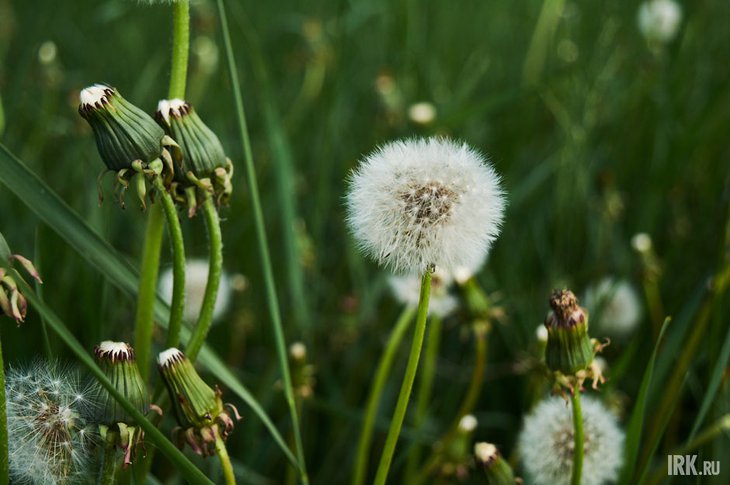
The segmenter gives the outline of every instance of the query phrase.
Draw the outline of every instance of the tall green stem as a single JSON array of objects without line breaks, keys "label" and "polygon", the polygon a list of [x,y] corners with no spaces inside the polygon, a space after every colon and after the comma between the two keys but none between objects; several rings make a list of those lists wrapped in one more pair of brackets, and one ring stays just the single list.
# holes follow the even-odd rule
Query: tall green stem
[{"label": "tall green stem", "polygon": [[391,422],[385,445],[376,474],[375,485],[384,485],[386,481],[402,425],[406,412],[417,370],[424,338],[426,326],[432,274],[430,268],[424,272],[422,277],[416,325],[409,357],[404,378],[396,406],[395,412]]},{"label": "tall green stem", "polygon": [[415,307],[409,306],[404,309],[390,335],[376,371],[372,386],[367,401],[365,415],[357,449],[355,468],[353,478],[353,485],[361,485],[365,483],[375,420],[381,397],[397,351],[415,313]]},{"label": "tall green stem", "polygon": [[170,194],[166,191],[160,178],[155,176],[154,183],[166,217],[169,236],[173,258],[173,289],[166,347],[176,347],[179,342],[185,304],[185,277],[186,263],[183,237],[177,210]]},{"label": "tall green stem", "polygon": [[218,431],[215,431],[215,449],[220,461],[223,471],[226,485],[236,485],[235,477],[231,461],[226,448],[225,444]]},{"label": "tall green stem", "polygon": [[114,485],[116,482],[117,461],[116,456],[116,450],[114,445],[105,444],[100,473],[97,483],[100,485]]},{"label": "tall green stem", "polygon": [[152,204],[149,210],[141,264],[135,326],[135,343],[134,347],[139,368],[142,378],[146,383],[149,372],[149,367],[154,321],[154,304],[156,300],[156,290],[159,266],[161,245],[163,236],[163,224],[164,217],[162,209],[159,204]]},{"label": "tall green stem", "polygon": [[218,213],[213,198],[207,194],[203,205],[209,241],[209,263],[208,278],[203,301],[197,323],[186,348],[186,355],[190,361],[194,362],[204,342],[211,325],[217,297],[222,270],[223,257],[222,252],[222,238]]},{"label": "tall green stem", "polygon": [[[150,351],[154,324],[153,317],[163,231],[163,217],[162,208],[154,203],[150,208],[148,218],[141,263],[136,317],[135,324],[135,349],[138,363],[142,377],[146,382],[149,372]],[[173,4],[173,36],[171,74],[168,93],[169,98],[180,98],[184,99],[187,74],[189,42],[189,0],[179,0]]]},{"label": "tall green stem", "polygon": [[571,485],[580,485],[582,473],[584,452],[584,443],[583,420],[581,408],[580,390],[576,388],[572,393],[571,398],[573,413],[574,437],[573,466],[571,478]]},{"label": "tall green stem", "polygon": [[185,99],[185,95],[189,54],[190,18],[188,0],[177,0],[173,5],[173,30],[171,74],[168,95],[170,99],[178,98]]},{"label": "tall green stem", "polygon": [[[415,410],[413,417],[413,426],[417,431],[426,419],[429,403],[431,398],[441,337],[442,321],[440,317],[432,316],[427,338],[422,372],[420,373],[419,385],[416,397]],[[420,444],[415,443],[408,457],[404,478],[404,483],[411,483],[416,473],[422,450]]]},{"label": "tall green stem", "polygon": [[[5,382],[4,365],[2,351],[2,343],[0,338],[0,484],[5,484],[9,483],[9,469],[8,446],[7,419],[6,405],[5,388]],[[1,287],[0,291],[4,291]]]},{"label": "tall green stem", "polygon": [[297,447],[296,451],[300,469],[300,477],[303,484],[309,483],[304,454],[299,422],[291,379],[278,301],[273,274],[264,222],[255,170],[238,75],[223,0],[218,0],[217,4],[221,23],[229,74],[234,96],[237,117],[244,156],[246,177],[251,198],[259,251],[265,283],[268,305],[274,333],[278,357],[284,383],[284,390],[292,422],[292,427]]}]

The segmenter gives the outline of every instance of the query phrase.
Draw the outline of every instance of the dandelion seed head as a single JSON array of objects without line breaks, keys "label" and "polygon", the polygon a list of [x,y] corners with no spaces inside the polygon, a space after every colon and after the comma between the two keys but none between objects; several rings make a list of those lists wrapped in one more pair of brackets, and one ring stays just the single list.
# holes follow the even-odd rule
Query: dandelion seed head
[{"label": "dandelion seed head", "polygon": [[625,281],[611,278],[605,278],[587,289],[584,303],[591,317],[591,321],[599,331],[611,336],[621,337],[631,333],[639,323],[643,314],[640,298],[631,284]]},{"label": "dandelion seed head", "polygon": [[[185,306],[183,317],[187,323],[196,323],[205,295],[205,291],[207,284],[209,263],[204,259],[189,259],[186,263]],[[213,321],[217,322],[225,315],[230,304],[232,288],[230,278],[226,273],[222,272],[213,313]],[[172,268],[168,268],[161,274],[158,285],[160,294],[169,305],[172,300],[174,276]]]},{"label": "dandelion seed head", "polygon": [[[456,311],[458,307],[458,300],[451,291],[453,279],[442,270],[438,269],[432,274],[431,283],[431,289],[428,312],[432,315],[444,318],[450,315]],[[392,275],[389,279],[389,283],[396,299],[406,306],[417,307],[420,299],[421,277],[418,275]]]},{"label": "dandelion seed head", "polygon": [[436,117],[437,113],[435,106],[431,103],[426,101],[411,104],[408,110],[408,115],[411,121],[418,124],[426,125],[432,123]]},{"label": "dandelion seed head", "polygon": [[645,37],[650,41],[663,43],[671,41],[675,36],[679,28],[682,18],[682,11],[680,5],[673,0],[650,0],[641,5],[638,12],[638,22],[640,30]]},{"label": "dandelion seed head", "polygon": [[474,431],[477,428],[478,422],[475,416],[471,414],[467,414],[462,417],[459,422],[458,426],[460,431],[469,433]]},{"label": "dandelion seed head", "polygon": [[505,205],[499,177],[489,163],[477,152],[465,144],[441,138],[399,140],[386,144],[367,156],[350,177],[347,199],[348,223],[361,248],[375,260],[399,273],[419,274],[432,264],[451,274],[459,266],[477,268],[484,261],[491,245],[498,235]]},{"label": "dandelion seed head", "polygon": [[[572,407],[561,397],[552,397],[543,401],[526,417],[518,441],[524,468],[534,484],[561,485],[570,483],[572,469],[574,444],[572,413]],[[615,480],[623,462],[623,451],[624,433],[618,426],[615,416],[598,400],[585,395],[582,399],[582,410],[584,425],[584,461],[581,482],[585,485],[600,485]]]},{"label": "dandelion seed head", "polygon": [[53,363],[38,361],[32,365],[30,374],[24,369],[10,368],[6,376],[6,393],[8,434],[11,438],[9,442],[9,463],[11,482],[16,483],[76,483],[89,473],[92,460],[91,439],[93,435],[90,420],[96,407],[95,386],[81,384],[78,375],[72,370]]},{"label": "dandelion seed head", "polygon": [[650,236],[646,233],[638,233],[631,238],[631,244],[634,250],[640,253],[645,253],[651,250],[652,246],[652,240]]}]

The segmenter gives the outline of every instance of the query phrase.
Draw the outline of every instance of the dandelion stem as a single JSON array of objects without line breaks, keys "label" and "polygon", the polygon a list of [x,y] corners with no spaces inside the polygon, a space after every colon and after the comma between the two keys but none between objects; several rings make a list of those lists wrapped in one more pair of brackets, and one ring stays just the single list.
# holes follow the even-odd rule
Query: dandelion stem
[{"label": "dandelion stem", "polygon": [[[440,317],[433,316],[429,325],[422,372],[420,374],[419,385],[416,397],[415,408],[412,425],[417,430],[421,427],[427,415],[428,407],[432,392],[437,360],[439,351],[442,325],[442,321]],[[404,483],[412,483],[412,479],[416,473],[422,450],[419,443],[414,443],[407,460],[404,478]]]},{"label": "dandelion stem", "polygon": [[178,214],[171,196],[165,189],[160,178],[155,176],[154,183],[166,217],[169,236],[173,258],[173,289],[166,347],[176,347],[179,342],[185,303],[185,253],[183,237]]},{"label": "dandelion stem", "polygon": [[377,368],[366,406],[365,416],[358,444],[353,481],[353,485],[361,485],[365,483],[369,457],[369,452],[372,439],[375,420],[381,397],[397,351],[415,313],[415,307],[408,306],[403,311],[397,321],[389,337]]},{"label": "dandelion stem", "polygon": [[158,204],[152,204],[149,211],[141,264],[135,326],[135,349],[137,361],[142,378],[146,383],[149,373],[150,355],[154,322],[154,304],[156,300],[156,292],[161,246],[163,235],[163,210]]},{"label": "dandelion stem", "polygon": [[116,450],[114,445],[106,444],[105,443],[98,485],[112,485],[116,483],[115,478],[117,469]]},{"label": "dandelion stem", "polygon": [[252,152],[238,76],[223,0],[218,0],[217,4],[221,25],[229,74],[233,91],[237,118],[244,156],[246,175],[252,206],[258,245],[264,278],[268,305],[274,332],[276,347],[284,384],[284,391],[292,422],[292,429],[296,443],[296,450],[301,482],[305,485],[309,483],[300,429],[299,418],[297,413],[287,355],[278,300],[269,251]]},{"label": "dandelion stem", "polygon": [[[138,363],[142,378],[146,383],[149,373],[150,350],[154,323],[153,316],[162,240],[163,236],[163,211],[159,205],[153,204],[149,211],[141,263],[136,318],[135,323],[135,349]],[[184,98],[188,63],[189,37],[189,0],[179,0],[173,4],[173,38],[171,72],[169,87],[169,98]]]},{"label": "dandelion stem", "polygon": [[203,301],[197,323],[186,348],[186,355],[190,361],[194,362],[204,342],[211,325],[222,271],[223,258],[222,251],[222,236],[220,226],[220,221],[216,207],[212,197],[207,193],[203,206],[208,231],[209,247],[209,262],[208,279]]},{"label": "dandelion stem", "polygon": [[231,461],[224,442],[220,435],[219,431],[217,429],[214,431],[215,435],[215,449],[221,463],[225,479],[226,485],[235,485],[236,481]]},{"label": "dandelion stem", "polygon": [[[0,337],[0,484],[5,484],[9,483],[9,468],[8,445],[7,418],[5,388],[5,380],[4,365],[2,351],[2,342]],[[0,291],[4,291],[1,287]]]},{"label": "dandelion stem", "polygon": [[422,277],[416,325],[409,357],[402,385],[387,437],[385,445],[376,474],[375,485],[381,485],[385,484],[409,401],[418,366],[425,333],[428,311],[432,272],[429,268],[424,273]]},{"label": "dandelion stem", "polygon": [[581,408],[580,390],[576,386],[571,395],[571,400],[573,412],[574,437],[573,466],[571,478],[571,485],[580,485],[582,473],[584,452],[584,443],[583,418]]}]

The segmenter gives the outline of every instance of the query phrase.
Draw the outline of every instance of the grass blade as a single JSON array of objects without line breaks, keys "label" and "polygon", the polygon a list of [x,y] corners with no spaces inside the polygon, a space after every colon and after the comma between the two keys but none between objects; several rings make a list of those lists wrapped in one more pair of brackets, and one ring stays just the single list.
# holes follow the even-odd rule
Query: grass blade
[{"label": "grass blade", "polygon": [[17,283],[23,294],[31,304],[44,318],[50,327],[70,349],[84,366],[89,370],[100,383],[144,429],[146,438],[156,445],[175,465],[191,484],[204,484],[213,483],[194,465],[189,461],[181,451],[164,436],[162,432],[158,429],[137,410],[134,405],[122,396],[89,354],[55,313],[39,298],[28,284],[27,285],[18,274]]},{"label": "grass blade", "polygon": [[636,403],[630,419],[626,435],[625,456],[625,465],[618,483],[628,484],[634,473],[638,456],[647,401],[649,390],[652,384],[654,367],[659,347],[663,339],[664,334],[670,322],[670,318],[666,318],[663,324],[658,338],[644,374]]},{"label": "grass blade", "polygon": [[730,359],[730,328],[728,328],[724,343],[718,359],[713,370],[706,393],[696,418],[691,432],[687,440],[691,442],[701,426],[708,411],[714,400],[725,372],[727,364]]},{"label": "grass blade", "polygon": [[[136,295],[138,287],[138,271],[116,251],[109,243],[104,240],[71,208],[44,182],[21,161],[8,151],[4,145],[0,144],[0,180],[43,221],[69,244],[83,258],[103,274],[114,285],[130,296]],[[199,359],[201,364],[215,374],[221,382],[244,401],[262,421],[288,460],[296,466],[297,461],[287,446],[285,441],[261,406],[247,389],[224,364],[214,351],[204,345]],[[169,308],[159,297],[155,303],[155,318],[162,326],[166,326],[169,318]],[[185,341],[189,338],[190,332],[183,328],[182,336]]]}]

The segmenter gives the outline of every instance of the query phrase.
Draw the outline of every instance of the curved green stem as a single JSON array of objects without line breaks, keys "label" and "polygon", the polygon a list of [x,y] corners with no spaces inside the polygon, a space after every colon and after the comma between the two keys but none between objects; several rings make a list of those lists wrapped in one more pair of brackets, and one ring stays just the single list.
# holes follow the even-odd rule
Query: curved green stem
[{"label": "curved green stem", "polygon": [[[7,421],[6,398],[5,393],[5,382],[4,365],[2,351],[2,343],[0,338],[0,484],[5,484],[9,483],[9,469],[8,444]],[[1,287],[0,291],[4,291]]]},{"label": "curved green stem", "polygon": [[204,342],[211,325],[222,272],[223,257],[222,252],[223,247],[219,216],[213,198],[207,194],[203,206],[208,233],[209,245],[209,262],[208,279],[203,301],[197,323],[186,348],[186,355],[190,361],[194,362]]},{"label": "curved green stem", "polygon": [[376,416],[383,390],[387,381],[398,348],[409,326],[415,312],[415,307],[408,306],[403,311],[397,321],[388,339],[382,356],[378,364],[372,386],[368,397],[363,425],[358,444],[352,485],[363,485],[365,482],[369,458],[369,452],[372,441],[374,425]]},{"label": "curved green stem", "polygon": [[582,473],[584,452],[584,443],[583,420],[581,408],[580,394],[580,390],[576,388],[572,393],[571,398],[573,413],[574,437],[574,445],[573,466],[571,478],[571,485],[580,485]]},{"label": "curved green stem", "polygon": [[425,271],[422,277],[416,325],[409,357],[404,378],[396,406],[395,412],[391,422],[385,445],[376,474],[375,485],[384,485],[386,481],[402,425],[406,412],[417,370],[424,338],[427,318],[432,273],[430,269]]},{"label": "curved green stem", "polygon": [[215,450],[220,460],[224,475],[226,485],[235,485],[236,482],[234,473],[230,458],[227,451],[225,444],[218,431],[216,429],[215,434]]},{"label": "curved green stem", "polygon": [[149,367],[154,321],[154,304],[157,297],[156,293],[160,256],[161,245],[163,236],[163,211],[159,204],[152,204],[149,211],[141,264],[134,336],[136,357],[142,378],[146,383],[149,373]]},{"label": "curved green stem", "polygon": [[217,5],[220,18],[229,74],[233,91],[237,118],[244,156],[246,176],[251,199],[259,252],[263,272],[269,310],[274,332],[276,347],[284,385],[284,391],[292,422],[292,429],[296,443],[296,450],[300,471],[301,482],[306,485],[309,483],[298,417],[290,373],[282,323],[265,228],[252,152],[238,76],[223,0],[218,0]]},{"label": "curved green stem", "polygon": [[[432,392],[437,360],[439,351],[442,325],[442,321],[440,317],[432,316],[427,338],[423,365],[423,369],[420,376],[418,391],[416,397],[416,405],[413,417],[413,426],[417,431],[424,421],[426,417]],[[412,483],[412,479],[416,474],[419,461],[420,461],[422,449],[419,443],[415,443],[408,457],[404,477],[404,483]]]},{"label": "curved green stem", "polygon": [[171,99],[177,98],[184,99],[185,95],[189,53],[190,20],[189,7],[189,0],[177,0],[173,5],[173,30],[171,76],[168,93],[168,97]]},{"label": "curved green stem", "polygon": [[116,483],[115,478],[117,469],[116,450],[113,445],[105,444],[100,473],[98,481],[98,485],[113,485]]},{"label": "curved green stem", "polygon": [[185,278],[186,262],[183,236],[179,218],[173,199],[163,185],[162,180],[158,177],[154,177],[154,184],[161,202],[166,218],[173,259],[173,290],[170,310],[170,314],[166,347],[177,347],[179,342],[185,303]]}]

